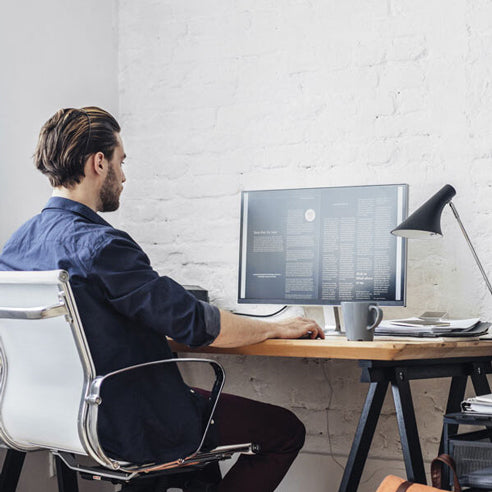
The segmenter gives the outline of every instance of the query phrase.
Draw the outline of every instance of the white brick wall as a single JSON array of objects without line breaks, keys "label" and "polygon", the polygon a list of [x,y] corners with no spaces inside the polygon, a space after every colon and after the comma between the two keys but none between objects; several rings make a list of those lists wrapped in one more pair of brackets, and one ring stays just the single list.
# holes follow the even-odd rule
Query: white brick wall
[{"label": "white brick wall", "polygon": [[[127,186],[120,215],[121,223],[148,252],[157,270],[184,283],[199,284],[209,289],[213,303],[234,309],[237,279],[239,193],[242,189],[408,182],[411,186],[411,210],[448,182],[458,190],[455,202],[487,270],[492,273],[490,237],[492,230],[491,170],[492,158],[492,4],[490,0],[425,1],[383,0],[139,0],[119,1],[119,61],[120,113],[127,153]],[[289,406],[305,421],[309,434],[305,451],[315,453],[333,452],[343,464],[355,428],[366,387],[358,382],[358,368],[353,362],[223,357],[229,376],[229,390]],[[408,310],[386,309],[387,317],[417,313],[427,309],[448,309],[452,315],[492,317],[492,302],[450,211],[443,217],[444,240],[410,243],[409,262]],[[360,490],[370,492],[386,471],[402,471],[401,463],[387,461],[399,455],[393,405],[387,401]],[[425,381],[414,384],[414,393],[426,459],[435,455],[447,387],[440,382]],[[309,462],[320,458],[307,454],[294,471],[313,478],[303,490],[325,490],[327,470],[338,480],[341,471],[331,460],[312,471]],[[282,490],[296,490],[285,483]]]}]

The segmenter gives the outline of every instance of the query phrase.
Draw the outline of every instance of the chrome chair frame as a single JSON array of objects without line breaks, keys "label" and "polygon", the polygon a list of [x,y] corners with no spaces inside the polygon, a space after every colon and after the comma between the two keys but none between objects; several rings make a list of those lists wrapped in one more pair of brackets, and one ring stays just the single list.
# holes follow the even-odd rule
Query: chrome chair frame
[{"label": "chrome chair frame", "polygon": [[[0,272],[0,289],[3,285],[8,289],[9,284],[23,285],[46,284],[56,284],[58,291],[58,302],[49,305],[21,307],[4,304],[0,295],[0,323],[4,320],[46,320],[63,316],[70,329],[83,373],[83,380],[77,425],[81,451],[74,452],[73,446],[58,445],[54,447],[41,442],[19,440],[12,436],[3,418],[3,403],[9,379],[9,354],[2,340],[2,329],[0,329],[0,359],[1,363],[0,384],[0,438],[6,447],[16,451],[27,452],[42,449],[47,449],[62,460],[70,469],[96,479],[104,478],[126,482],[140,475],[180,472],[188,469],[199,468],[211,463],[230,458],[235,453],[253,454],[258,452],[258,447],[251,443],[227,446],[221,446],[209,451],[202,451],[205,438],[211,424],[216,406],[225,382],[225,374],[221,365],[212,359],[178,358],[155,361],[131,366],[102,375],[96,375],[95,369],[66,271],[57,270],[46,272]],[[138,370],[150,366],[168,364],[171,363],[194,363],[209,364],[214,370],[215,380],[211,394],[210,414],[198,447],[191,455],[181,457],[169,463],[152,463],[141,465],[115,460],[107,455],[100,443],[97,430],[99,405],[102,403],[101,388],[106,381],[120,374]],[[89,456],[95,464],[88,465],[80,463],[76,456]],[[29,299],[24,299],[23,303],[29,304]]]}]

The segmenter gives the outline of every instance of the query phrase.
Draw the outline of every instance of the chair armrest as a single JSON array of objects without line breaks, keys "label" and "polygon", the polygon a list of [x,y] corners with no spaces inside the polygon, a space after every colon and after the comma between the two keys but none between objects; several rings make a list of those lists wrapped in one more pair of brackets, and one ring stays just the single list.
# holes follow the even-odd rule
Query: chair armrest
[{"label": "chair armrest", "polygon": [[210,397],[210,407],[206,425],[200,442],[198,447],[192,456],[200,452],[210,426],[217,403],[225,382],[225,373],[223,367],[216,360],[196,358],[171,358],[129,366],[97,377],[92,381],[87,396],[84,398],[88,405],[87,426],[86,426],[88,438],[94,452],[98,455],[100,463],[115,469],[120,467],[118,462],[107,457],[99,442],[97,431],[98,413],[98,406],[102,403],[101,392],[101,387],[106,380],[118,375],[128,372],[137,370],[151,366],[173,363],[206,363],[212,366],[215,374],[215,379]]},{"label": "chair armrest", "polygon": [[0,318],[7,319],[26,319],[37,320],[60,316],[69,314],[68,311],[64,303],[60,303],[54,305],[38,307],[21,308],[9,307],[8,308],[0,307]]}]

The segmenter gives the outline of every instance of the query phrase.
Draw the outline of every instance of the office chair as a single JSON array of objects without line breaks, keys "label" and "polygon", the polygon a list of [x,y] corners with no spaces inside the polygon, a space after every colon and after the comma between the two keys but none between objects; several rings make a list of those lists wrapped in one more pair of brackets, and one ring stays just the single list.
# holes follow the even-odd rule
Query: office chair
[{"label": "office chair", "polygon": [[[178,477],[178,484],[170,482],[172,486],[178,486],[191,476],[187,472],[199,472],[209,465],[231,457],[235,453],[254,454],[258,448],[252,443],[218,447],[209,451],[202,449],[225,378],[223,369],[216,361],[205,359],[169,359],[135,365],[103,375],[96,375],[95,369],[69,282],[68,273],[62,270],[30,272],[0,272],[0,440],[8,450],[0,478],[0,492],[15,491],[26,452],[45,449],[57,457],[58,487],[60,492],[77,490],[76,471],[85,478],[110,480],[116,483],[127,483],[139,477],[161,474]],[[100,443],[97,430],[98,410],[102,402],[101,389],[107,380],[125,372],[138,371],[148,366],[165,365],[172,363],[208,364],[214,369],[215,377],[210,399],[210,411],[201,441],[196,451],[169,463],[151,463],[140,465],[116,460],[106,454]]]}]

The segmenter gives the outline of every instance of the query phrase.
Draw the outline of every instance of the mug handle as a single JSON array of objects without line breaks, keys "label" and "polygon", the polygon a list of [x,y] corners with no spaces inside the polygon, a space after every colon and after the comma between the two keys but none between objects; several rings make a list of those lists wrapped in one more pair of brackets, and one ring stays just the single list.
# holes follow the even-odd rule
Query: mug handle
[{"label": "mug handle", "polygon": [[379,306],[375,305],[369,305],[369,310],[371,311],[375,311],[376,313],[376,318],[374,322],[369,326],[368,325],[367,330],[371,330],[375,328],[379,325],[382,320],[383,316],[383,312],[381,308]]}]

